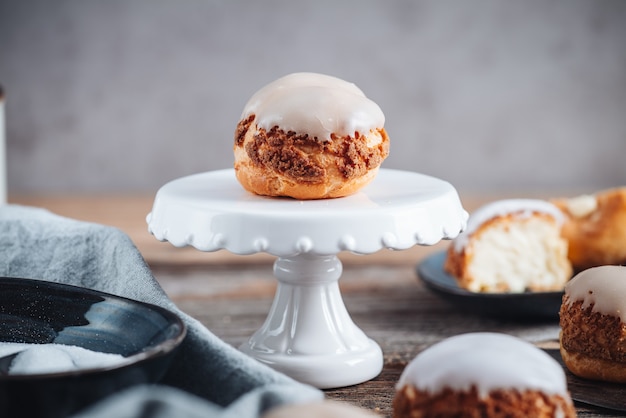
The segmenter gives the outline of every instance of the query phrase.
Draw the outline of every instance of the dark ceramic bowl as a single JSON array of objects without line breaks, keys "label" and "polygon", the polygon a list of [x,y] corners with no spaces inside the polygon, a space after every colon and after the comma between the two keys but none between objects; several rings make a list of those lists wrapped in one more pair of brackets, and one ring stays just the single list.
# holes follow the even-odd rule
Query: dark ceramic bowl
[{"label": "dark ceramic bowl", "polygon": [[525,321],[547,321],[558,322],[558,315],[563,295],[563,291],[547,292],[500,293],[485,293],[473,292],[460,288],[453,277],[446,273],[443,268],[446,255],[445,251],[433,254],[422,261],[416,268],[417,275],[429,289],[458,308],[470,312],[496,318],[502,318]]},{"label": "dark ceramic bowl", "polygon": [[0,376],[0,417],[65,417],[117,391],[137,384],[158,382],[166,372],[176,351],[186,334],[185,324],[174,313],[156,306],[84,288],[30,279],[0,278],[0,342],[39,343],[50,343],[72,345],[95,351],[122,355],[126,359],[114,366],[84,369],[55,373]]}]

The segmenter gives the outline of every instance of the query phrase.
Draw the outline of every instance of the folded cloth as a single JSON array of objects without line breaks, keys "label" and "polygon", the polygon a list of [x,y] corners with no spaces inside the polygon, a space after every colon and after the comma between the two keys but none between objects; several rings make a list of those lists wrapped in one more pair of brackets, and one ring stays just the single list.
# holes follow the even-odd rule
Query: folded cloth
[{"label": "folded cloth", "polygon": [[84,287],[161,306],[179,315],[187,325],[187,334],[168,372],[158,386],[137,386],[116,394],[79,413],[76,417],[136,417],[149,418],[171,416],[182,417],[206,417],[235,418],[258,417],[271,408],[289,403],[301,403],[319,401],[324,397],[321,391],[297,382],[250,358],[224,342],[213,334],[199,322],[183,312],[169,299],[156,280],[139,252],[128,236],[116,228],[64,218],[43,209],[14,205],[0,206],[0,276],[38,279]]}]

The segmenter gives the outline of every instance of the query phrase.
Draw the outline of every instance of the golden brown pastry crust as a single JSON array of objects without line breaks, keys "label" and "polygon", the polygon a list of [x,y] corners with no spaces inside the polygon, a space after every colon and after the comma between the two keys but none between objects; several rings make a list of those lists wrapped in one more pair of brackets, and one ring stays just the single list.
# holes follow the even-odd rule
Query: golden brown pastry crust
[{"label": "golden brown pastry crust", "polygon": [[560,311],[560,349],[563,360],[568,369],[574,374],[584,378],[614,382],[626,383],[626,326],[617,316],[607,315],[592,311],[593,306],[582,308],[582,301],[575,301],[571,304],[569,297],[565,294]]},{"label": "golden brown pastry crust", "polygon": [[595,194],[597,205],[596,209],[582,217],[578,217],[571,213],[568,207],[570,199],[565,198],[553,199],[552,202],[566,214],[566,221],[561,232],[569,243],[569,251],[568,255],[576,271],[581,271],[591,267],[603,265],[615,265],[626,264],[626,187],[602,190]]},{"label": "golden brown pastry crust", "polygon": [[[331,134],[331,141],[320,141],[305,134],[299,134],[291,131],[287,132],[275,127],[268,131],[262,128],[258,128],[255,122],[255,114],[239,122],[235,134],[235,170],[237,178],[246,190],[260,195],[273,196],[286,196],[298,199],[315,199],[341,197],[354,193],[373,180],[382,161],[387,157],[389,150],[389,139],[385,130],[380,129],[365,136],[360,135],[339,137]],[[374,141],[370,141],[370,135],[375,136]]]},{"label": "golden brown pastry crust", "polygon": [[546,418],[551,418],[559,416],[566,418],[576,417],[576,412],[572,403],[560,396],[545,394],[539,391],[532,391],[498,390],[490,392],[487,397],[481,398],[475,387],[463,392],[446,388],[440,393],[435,395],[421,391],[410,385],[406,385],[397,392],[393,402],[393,418],[433,418],[438,417],[481,418],[525,418],[529,417]]}]

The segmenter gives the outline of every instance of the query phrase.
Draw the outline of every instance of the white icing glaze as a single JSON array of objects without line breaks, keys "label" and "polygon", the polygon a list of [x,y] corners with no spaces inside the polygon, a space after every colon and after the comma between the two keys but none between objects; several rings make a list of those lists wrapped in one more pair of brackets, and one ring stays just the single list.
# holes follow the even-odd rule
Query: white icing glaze
[{"label": "white icing glaze", "polygon": [[242,120],[255,113],[257,126],[268,130],[278,125],[282,130],[308,134],[320,141],[328,141],[332,132],[340,136],[353,135],[357,132],[366,136],[371,130],[383,128],[385,120],[384,114],[376,103],[366,97],[362,91],[355,85],[335,77],[314,73],[293,73],[276,80],[257,91],[249,100],[244,108],[241,118]]},{"label": "white icing glaze", "polygon": [[481,332],[457,335],[442,341],[424,350],[405,368],[396,386],[398,390],[408,384],[412,385],[419,390],[435,394],[447,387],[453,390],[467,391],[474,385],[481,397],[486,397],[490,391],[498,389],[539,390],[551,395],[556,394],[569,398],[565,374],[562,368],[551,356],[531,344],[516,337],[498,333]]},{"label": "white icing glaze", "polygon": [[454,247],[455,251],[460,252],[464,249],[473,233],[484,223],[496,217],[514,213],[521,217],[528,217],[535,213],[544,213],[550,215],[561,225],[564,221],[564,216],[560,209],[551,203],[544,200],[536,199],[506,199],[492,202],[481,207],[472,213],[468,219],[467,228],[454,241]]},{"label": "white icing glaze", "polygon": [[569,199],[566,203],[567,209],[571,215],[577,218],[582,218],[590,214],[596,210],[598,206],[598,203],[596,197],[592,195],[582,195],[577,197]]},{"label": "white icing glaze", "polygon": [[590,268],[579,273],[565,285],[565,293],[570,299],[570,305],[577,301],[583,301],[582,307],[586,308],[593,305],[592,311],[607,315],[618,316],[622,322],[626,322],[626,266],[621,266],[608,265]]}]

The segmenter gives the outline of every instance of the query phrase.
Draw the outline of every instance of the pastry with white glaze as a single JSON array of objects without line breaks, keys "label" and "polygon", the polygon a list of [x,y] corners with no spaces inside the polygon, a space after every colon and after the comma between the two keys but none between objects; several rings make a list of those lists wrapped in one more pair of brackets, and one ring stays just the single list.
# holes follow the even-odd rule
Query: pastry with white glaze
[{"label": "pastry with white glaze", "polygon": [[513,336],[496,333],[469,333],[451,337],[429,347],[415,357],[404,370],[397,384],[393,407],[393,418],[470,417],[494,418],[505,417],[571,418],[576,414],[567,386],[564,370],[551,356],[529,343]]},{"label": "pastry with white glaze", "polygon": [[325,400],[317,402],[300,404],[292,404],[277,407],[264,414],[261,418],[375,418],[380,416],[368,410],[363,409],[353,405],[330,400]]},{"label": "pastry with white glaze", "polygon": [[579,271],[597,266],[626,264],[626,187],[622,187],[599,191],[597,193],[569,198],[554,199],[553,203],[559,207],[565,214],[566,218],[563,228],[563,235],[568,241],[569,247],[568,256],[575,270]]},{"label": "pastry with white glaze", "polygon": [[235,133],[234,150],[235,159],[234,166],[237,178],[245,189],[256,194],[270,196],[284,196],[300,199],[315,199],[340,197],[355,193],[374,179],[382,162],[389,154],[389,139],[384,127],[385,117],[378,105],[366,97],[360,89],[353,84],[331,76],[314,73],[294,73],[283,77],[263,87],[251,97],[245,106]]},{"label": "pastry with white glaze", "polygon": [[466,230],[455,238],[448,250],[444,266],[445,271],[456,279],[459,287],[475,292],[503,292],[518,293],[528,291],[555,291],[562,290],[566,282],[571,278],[572,268],[567,255],[567,241],[560,235],[564,216],[556,206],[546,201],[537,199],[506,199],[492,202],[481,207],[470,215]]},{"label": "pastry with white glaze", "polygon": [[598,266],[579,272],[566,286],[560,313],[560,349],[563,360],[569,370],[580,377],[591,379],[622,383],[626,383],[626,266]]}]

